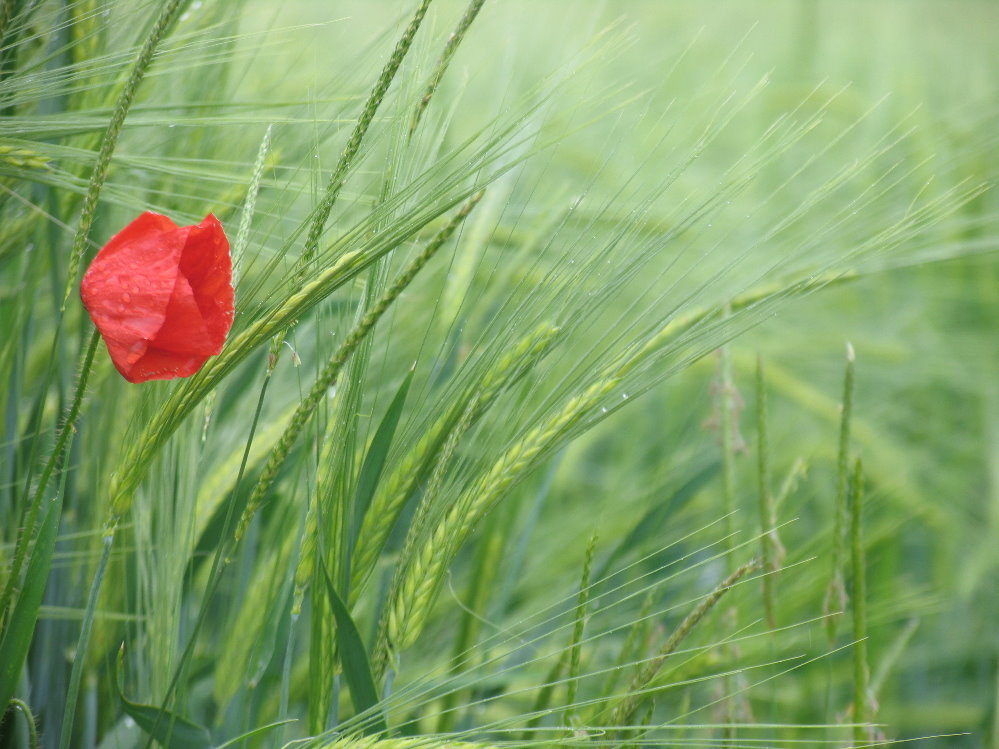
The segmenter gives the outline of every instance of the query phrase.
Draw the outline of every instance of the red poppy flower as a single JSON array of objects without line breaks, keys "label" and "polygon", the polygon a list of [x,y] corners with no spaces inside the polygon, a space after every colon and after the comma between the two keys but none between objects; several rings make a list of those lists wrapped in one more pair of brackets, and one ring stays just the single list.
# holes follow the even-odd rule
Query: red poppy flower
[{"label": "red poppy flower", "polygon": [[228,241],[219,220],[210,213],[199,225],[179,227],[164,215],[146,211],[113,237],[96,256],[81,280],[81,298],[106,344],[113,363],[125,379],[133,383],[190,376],[202,366],[209,356],[219,354],[234,318],[234,295],[231,283],[232,268]]}]

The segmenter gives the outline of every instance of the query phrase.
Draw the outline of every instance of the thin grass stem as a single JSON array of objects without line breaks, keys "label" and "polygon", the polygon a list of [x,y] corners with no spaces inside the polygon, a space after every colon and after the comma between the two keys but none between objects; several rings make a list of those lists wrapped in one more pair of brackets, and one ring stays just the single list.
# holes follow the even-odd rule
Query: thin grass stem
[{"label": "thin grass stem", "polygon": [[574,710],[578,689],[583,639],[584,634],[591,588],[590,583],[590,578],[594,553],[598,536],[594,531],[587,546],[580,584],[579,592],[576,604],[574,626],[569,650],[570,654],[568,677],[566,683],[566,708],[563,714],[563,725],[571,730],[573,725]]},{"label": "thin grass stem", "polygon": [[87,654],[99,595],[109,560],[114,537],[112,529],[102,539],[102,548],[94,578],[92,582],[84,614],[80,633],[73,661],[60,732],[59,749],[69,749],[72,739],[73,728],[81,681],[87,658]]},{"label": "thin grass stem", "polygon": [[830,642],[835,640],[839,617],[846,607],[847,599],[843,570],[843,566],[846,553],[846,524],[849,511],[848,503],[849,478],[850,472],[849,459],[850,435],[854,386],[854,374],[855,354],[852,345],[847,343],[847,359],[844,380],[837,466],[837,491],[835,499],[830,579],[826,591],[824,606],[824,612],[827,616],[826,630]]},{"label": "thin grass stem", "polygon": [[418,126],[423,114],[437,89],[454,55],[476,17],[484,4],[485,0],[471,0],[454,31],[449,35],[448,40],[423,95],[414,110],[409,129],[409,137],[412,138],[413,134]]},{"label": "thin grass stem", "polygon": [[861,745],[866,739],[868,716],[868,682],[869,676],[867,658],[866,567],[863,537],[863,476],[861,459],[857,459],[852,477],[850,512],[851,523],[850,528],[853,581],[852,590],[853,621],[854,713],[854,742]]},{"label": "thin grass stem", "polygon": [[757,356],[756,383],[758,449],[758,492],[761,534],[761,560],[765,573],[762,578],[764,611],[770,628],[776,629],[776,573],[780,566],[781,545],[777,533],[777,517],[775,500],[771,487],[768,432],[767,397],[762,358]]}]

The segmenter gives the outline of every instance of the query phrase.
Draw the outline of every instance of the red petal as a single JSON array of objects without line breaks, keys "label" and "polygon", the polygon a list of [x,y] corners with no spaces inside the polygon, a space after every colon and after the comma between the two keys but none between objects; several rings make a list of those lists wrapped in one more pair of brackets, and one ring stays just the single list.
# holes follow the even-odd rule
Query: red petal
[{"label": "red petal", "polygon": [[232,269],[228,240],[220,223],[213,214],[209,214],[199,225],[192,227],[183,249],[180,261],[180,272],[189,281],[213,346],[212,354],[219,353],[233,321],[234,311],[234,294],[231,283]]},{"label": "red petal", "polygon": [[219,221],[211,214],[197,226],[177,227],[169,218],[147,211],[127,226],[100,251],[85,274],[80,288],[83,302],[104,339],[116,368],[130,382],[189,376],[198,370],[209,356],[220,352],[233,318],[233,296],[228,242]]},{"label": "red petal", "polygon": [[189,282],[183,275],[178,274],[174,291],[167,308],[164,322],[151,344],[155,348],[165,351],[187,356],[192,355],[205,357],[219,353],[220,348],[211,338]]},{"label": "red petal", "polygon": [[150,339],[161,326],[177,275],[177,260],[182,249],[183,238],[176,235],[176,226],[163,231],[158,228],[156,219],[163,219],[173,225],[164,217],[148,213],[142,215],[111,240],[97,255],[82,279],[81,292],[83,302],[103,336],[129,345],[138,339]]},{"label": "red petal", "polygon": [[157,379],[168,379],[190,376],[199,370],[208,357],[195,355],[187,356],[150,347],[142,357],[134,365],[127,376],[123,374],[128,381],[136,383]]}]

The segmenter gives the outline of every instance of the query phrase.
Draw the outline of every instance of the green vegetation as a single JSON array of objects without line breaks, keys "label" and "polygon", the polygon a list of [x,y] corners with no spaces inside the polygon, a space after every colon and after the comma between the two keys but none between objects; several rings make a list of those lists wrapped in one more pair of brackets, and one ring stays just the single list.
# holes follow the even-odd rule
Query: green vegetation
[{"label": "green vegetation", "polygon": [[[819,0],[738,3],[431,0],[320,3],[315,0],[0,0],[0,708],[0,747],[306,747],[392,749],[533,746],[999,746],[999,193],[999,64],[993,39],[999,8],[986,0],[844,3]],[[237,315],[224,350],[190,378],[133,385],[119,377],[77,296],[80,273],[108,238],[145,209],[189,225],[214,212],[232,242]]]}]

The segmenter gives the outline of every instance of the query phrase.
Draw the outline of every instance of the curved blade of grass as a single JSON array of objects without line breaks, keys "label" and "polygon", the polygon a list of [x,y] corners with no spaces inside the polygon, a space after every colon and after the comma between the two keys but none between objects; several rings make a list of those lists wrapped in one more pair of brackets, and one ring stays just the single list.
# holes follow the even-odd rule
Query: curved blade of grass
[{"label": "curved blade of grass", "polygon": [[344,675],[350,688],[351,698],[357,714],[371,713],[372,717],[367,719],[366,724],[369,732],[384,733],[387,729],[384,716],[377,707],[379,700],[367,652],[358,630],[347,608],[334,586],[321,555],[319,555],[320,563],[330,606],[336,621],[336,633],[337,647]]},{"label": "curved blade of grass", "polygon": [[211,749],[214,745],[210,734],[206,728],[173,712],[161,710],[159,706],[149,705],[133,702],[125,696],[120,684],[118,674],[123,658],[123,647],[119,650],[117,667],[112,669],[111,677],[114,690],[121,701],[125,712],[147,733],[168,749]]},{"label": "curved blade of grass", "polygon": [[[381,476],[390,447],[403,410],[415,370],[411,369],[398,390],[381,421],[366,455],[359,474],[352,506],[352,521],[350,527],[347,550],[344,559],[348,566],[364,519]],[[343,579],[350,581],[349,567]]]}]

